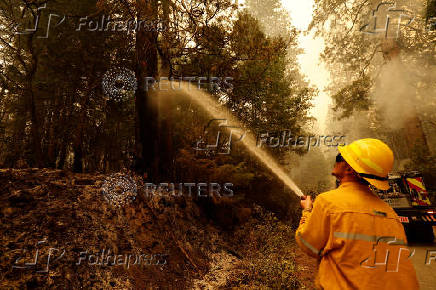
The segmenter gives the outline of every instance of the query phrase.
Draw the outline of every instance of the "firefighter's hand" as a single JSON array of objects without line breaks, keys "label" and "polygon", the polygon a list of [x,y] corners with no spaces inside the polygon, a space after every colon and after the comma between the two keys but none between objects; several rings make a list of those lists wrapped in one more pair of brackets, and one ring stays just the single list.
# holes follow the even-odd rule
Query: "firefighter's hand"
[{"label": "firefighter's hand", "polygon": [[301,197],[301,202],[300,200],[301,206],[304,209],[311,210],[313,205],[313,203],[310,195],[306,196]]}]

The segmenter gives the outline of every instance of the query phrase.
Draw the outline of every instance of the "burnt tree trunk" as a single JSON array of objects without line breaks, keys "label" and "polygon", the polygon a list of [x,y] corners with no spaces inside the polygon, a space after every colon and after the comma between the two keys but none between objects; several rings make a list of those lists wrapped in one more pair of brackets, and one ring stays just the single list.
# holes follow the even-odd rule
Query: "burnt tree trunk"
[{"label": "burnt tree trunk", "polygon": [[[153,106],[151,96],[146,87],[146,78],[151,77],[156,78],[158,74],[158,63],[157,40],[158,34],[156,30],[152,29],[146,29],[139,27],[136,33],[136,77],[138,81],[138,88],[135,94],[135,109],[136,113],[135,128],[136,153],[135,168],[139,173],[147,173],[151,179],[157,178],[159,160],[157,122],[157,108]],[[138,20],[144,19],[148,21],[155,21],[158,17],[158,12],[157,1],[153,0],[136,0],[136,6],[137,16]]]},{"label": "burnt tree trunk", "polygon": [[30,34],[28,38],[28,49],[31,56],[31,60],[29,68],[27,75],[27,93],[27,110],[29,114],[29,118],[31,122],[31,146],[33,154],[32,166],[39,167],[43,165],[42,159],[41,136],[39,128],[40,128],[39,117],[38,119],[36,104],[35,95],[33,87],[33,84],[38,64],[38,58],[37,54],[34,49],[33,44],[33,40],[34,34]]},{"label": "burnt tree trunk", "polygon": [[[159,171],[163,178],[168,179],[174,179],[174,152],[172,135],[173,129],[173,119],[171,118],[174,107],[172,96],[168,96],[165,98],[159,98],[159,146],[161,153],[159,167]],[[170,78],[172,77],[172,71],[170,55],[168,46],[170,42],[169,30],[165,28],[169,25],[170,17],[169,18],[170,9],[170,0],[162,0],[162,24],[164,28],[162,34],[162,39],[163,45],[158,47],[160,59],[160,68],[162,76]]]},{"label": "burnt tree trunk", "polygon": [[84,172],[83,171],[83,157],[82,144],[76,144],[74,147],[74,155],[73,168],[73,172],[80,173]]}]

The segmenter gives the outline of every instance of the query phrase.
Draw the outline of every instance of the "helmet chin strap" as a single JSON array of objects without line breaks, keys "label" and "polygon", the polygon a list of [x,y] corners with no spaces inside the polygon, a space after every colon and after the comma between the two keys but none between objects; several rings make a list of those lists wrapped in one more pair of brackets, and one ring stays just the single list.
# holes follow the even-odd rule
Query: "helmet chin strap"
[{"label": "helmet chin strap", "polygon": [[383,181],[385,181],[389,179],[386,177],[382,177],[370,174],[363,173],[359,173],[357,174],[361,176],[362,177],[372,179]]},{"label": "helmet chin strap", "polygon": [[383,181],[389,180],[388,179],[387,177],[383,177],[377,176],[372,174],[360,173],[356,171],[347,163],[348,168],[345,170],[349,169],[352,171],[353,175],[359,179],[363,179],[361,180],[367,183],[363,178],[373,179]]}]

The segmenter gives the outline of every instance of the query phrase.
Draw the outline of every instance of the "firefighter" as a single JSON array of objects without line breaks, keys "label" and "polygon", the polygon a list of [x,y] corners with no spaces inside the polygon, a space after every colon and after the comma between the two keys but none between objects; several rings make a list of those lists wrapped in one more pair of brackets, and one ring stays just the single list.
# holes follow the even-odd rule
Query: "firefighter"
[{"label": "firefighter", "polygon": [[320,289],[419,289],[418,283],[415,271],[410,259],[413,254],[407,247],[406,235],[397,215],[392,208],[371,191],[370,185],[382,190],[389,189],[388,174],[393,166],[393,154],[390,148],[380,140],[374,139],[362,139],[345,146],[338,147],[339,152],[332,173],[340,183],[337,189],[320,194],[313,203],[309,195],[300,202],[303,210],[301,219],[295,237],[300,248],[309,255],[318,258],[319,264],[316,286]]}]

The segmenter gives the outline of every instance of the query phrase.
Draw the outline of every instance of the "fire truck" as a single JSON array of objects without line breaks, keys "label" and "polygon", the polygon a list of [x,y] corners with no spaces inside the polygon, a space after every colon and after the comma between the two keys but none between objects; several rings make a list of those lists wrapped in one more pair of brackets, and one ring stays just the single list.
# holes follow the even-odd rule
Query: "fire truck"
[{"label": "fire truck", "polygon": [[413,242],[417,241],[430,243],[434,241],[434,234],[433,227],[436,227],[436,208],[432,206],[427,189],[425,187],[422,175],[418,172],[408,172],[406,173],[394,173],[389,176],[390,189],[384,191],[376,190],[377,194],[394,209],[403,225],[409,242]]}]

